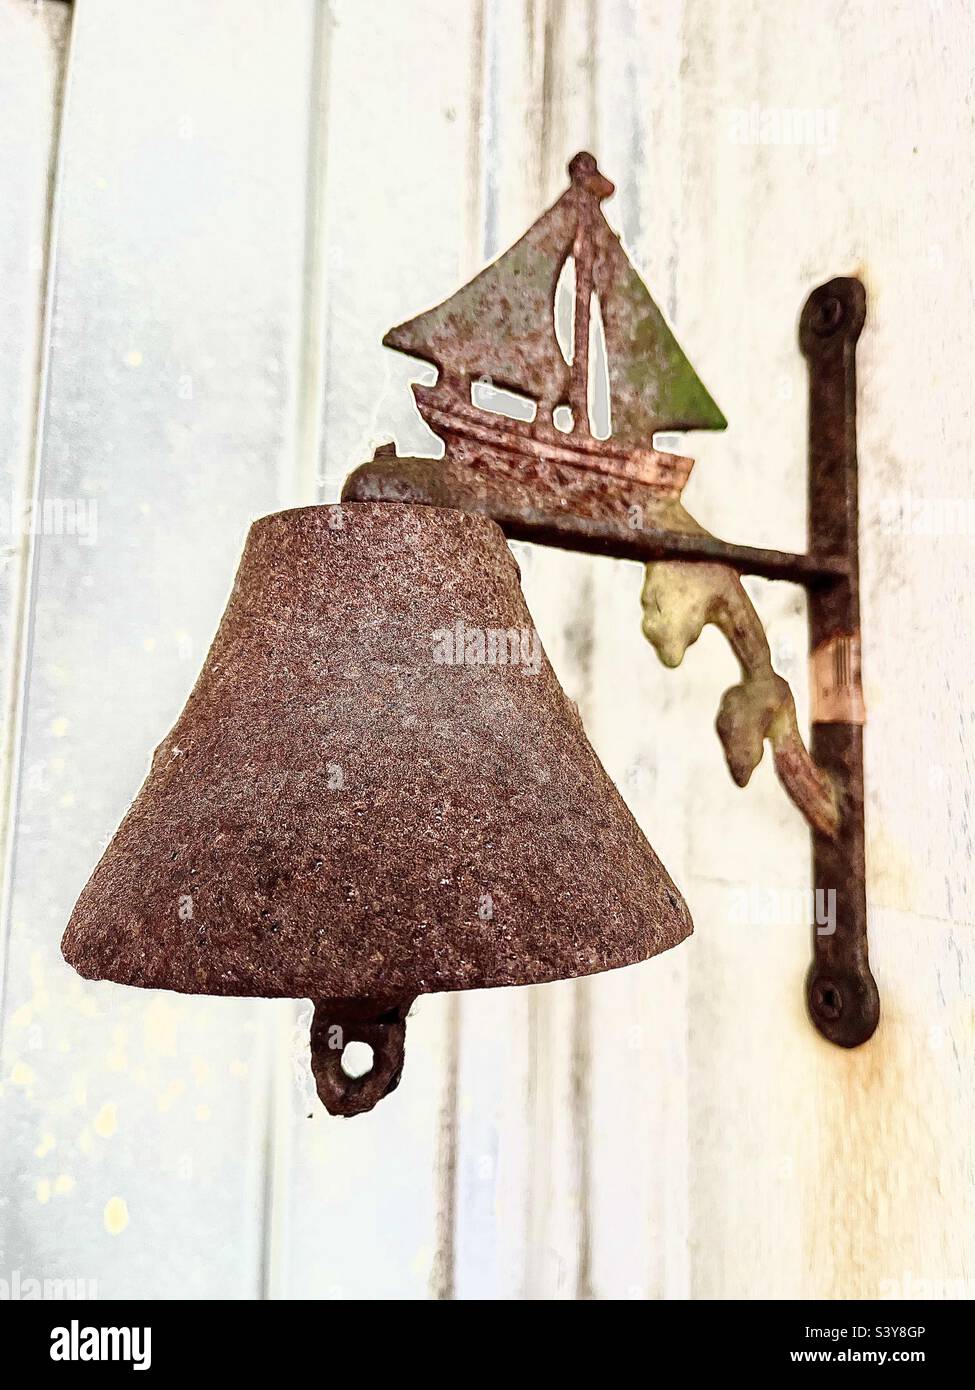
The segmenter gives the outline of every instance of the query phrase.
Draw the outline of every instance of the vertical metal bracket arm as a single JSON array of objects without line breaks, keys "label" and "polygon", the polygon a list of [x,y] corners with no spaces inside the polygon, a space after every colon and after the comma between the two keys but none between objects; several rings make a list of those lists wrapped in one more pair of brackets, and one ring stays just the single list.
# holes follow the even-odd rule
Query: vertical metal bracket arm
[{"label": "vertical metal bracket arm", "polygon": [[844,561],[844,572],[808,586],[808,613],[810,638],[813,760],[834,780],[841,817],[838,833],[831,837],[813,829],[813,883],[818,894],[835,892],[835,913],[828,914],[834,929],[813,926],[813,962],[807,980],[807,1003],[814,1025],[831,1043],[854,1048],[873,1035],[879,1020],[879,993],[868,963],[864,828],[863,705],[860,676],[858,537],[858,475],[856,429],[856,346],[865,318],[865,291],[859,280],[839,277],[817,288],[809,295],[800,317],[799,340],[809,371],[809,430],[808,453],[809,547],[812,557]]}]

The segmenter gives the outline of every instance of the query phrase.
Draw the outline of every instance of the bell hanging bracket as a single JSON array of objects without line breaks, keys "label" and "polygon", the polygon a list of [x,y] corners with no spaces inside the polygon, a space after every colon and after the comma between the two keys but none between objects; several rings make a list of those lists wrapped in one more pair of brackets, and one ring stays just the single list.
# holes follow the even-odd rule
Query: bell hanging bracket
[{"label": "bell hanging bracket", "polygon": [[[512,248],[448,300],[386,334],[386,345],[436,365],[437,384],[412,387],[421,415],[446,444],[444,458],[402,458],[388,445],[346,479],[343,500],[422,504],[480,512],[498,522],[507,537],[645,563],[643,631],[665,665],[676,666],[708,622],[724,632],[741,666],[741,681],[722,696],[716,725],[734,781],[744,787],[769,741],[780,782],[811,828],[814,889],[836,896],[829,927],[815,924],[806,995],[811,1020],[827,1040],[848,1048],[870,1038],[879,1020],[879,994],[868,964],[864,850],[863,705],[860,668],[855,350],[865,315],[865,288],[854,278],[835,278],[811,292],[800,315],[799,341],[809,369],[808,552],[792,553],[728,543],[707,533],[683,506],[680,495],[694,461],[650,446],[657,431],[724,428],[726,423],[603,216],[600,204],[614,189],[587,153],[570,163],[570,187]],[[740,580],[746,574],[798,583],[808,595],[812,721],[810,747],[802,740],[790,687],[773,669],[764,628]],[[598,303],[606,356],[612,431],[600,438],[589,416],[591,351],[587,353],[594,301]],[[574,269],[571,345],[567,353],[556,331],[556,303],[570,259]],[[516,418],[484,400],[514,389],[536,404],[533,419]]]},{"label": "bell hanging bracket", "polygon": [[[614,188],[585,152],[569,164],[570,187],[512,248],[444,303],[391,330],[384,342],[439,368],[436,384],[413,386],[420,414],[445,443],[444,458],[401,459],[388,447],[347,479],[342,504],[289,509],[253,523],[225,614],[183,712],[154,755],[147,779],[81,894],[62,939],[63,956],[84,978],[185,993],[313,1000],[310,1063],[319,1097],[332,1115],[366,1114],[401,1081],[410,1003],[425,993],[543,983],[636,964],[680,944],[693,930],[687,907],[598,760],[539,643],[505,536],[644,562],[643,631],[665,665],[676,666],[708,622],[720,627],[736,653],[742,677],[721,699],[716,725],[734,781],[744,787],[770,743],[779,780],[812,829],[814,887],[836,896],[828,933],[817,927],[806,998],[815,1025],[829,1041],[852,1048],[874,1032],[880,1007],[867,956],[858,582],[855,346],[864,320],[865,292],[856,279],[836,279],[812,292],[801,315],[800,340],[810,371],[809,552],[796,555],[729,544],[706,533],[680,500],[694,460],[656,448],[655,434],[727,425],[600,210]],[[811,746],[804,744],[789,684],[774,671],[763,626],[740,580],[743,573],[793,581],[808,590],[813,709]],[[593,341],[602,332],[610,423],[597,417]],[[512,389],[521,395],[518,412],[498,404]]]}]

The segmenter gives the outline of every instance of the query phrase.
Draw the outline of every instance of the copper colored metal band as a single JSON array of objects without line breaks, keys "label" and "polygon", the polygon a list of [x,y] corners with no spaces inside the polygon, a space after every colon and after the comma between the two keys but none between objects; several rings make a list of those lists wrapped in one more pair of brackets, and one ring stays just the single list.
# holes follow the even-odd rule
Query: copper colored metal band
[{"label": "copper colored metal band", "polygon": [[811,721],[817,723],[843,723],[864,725],[866,717],[860,674],[860,639],[858,633],[837,635],[817,646],[810,656],[810,681]]}]

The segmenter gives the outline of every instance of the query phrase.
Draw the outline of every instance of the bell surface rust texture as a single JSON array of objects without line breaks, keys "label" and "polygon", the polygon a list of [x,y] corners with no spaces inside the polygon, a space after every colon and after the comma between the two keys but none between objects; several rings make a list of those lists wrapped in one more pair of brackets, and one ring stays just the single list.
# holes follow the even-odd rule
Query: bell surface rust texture
[{"label": "bell surface rust texture", "polygon": [[[225,615],[188,704],[155,755],[146,781],[82,894],[63,939],[64,956],[83,976],[152,988],[219,995],[308,998],[315,1002],[311,1061],[321,1099],[332,1114],[359,1114],[396,1086],[402,1069],[406,1012],[422,993],[553,981],[635,963],[679,943],[692,929],[686,906],[597,759],[538,641],[519,583],[519,570],[495,522],[453,509],[354,502],[280,512],[253,523]],[[373,1047],[373,1069],[355,1080],[342,1067],[342,1049],[353,1040]]]}]

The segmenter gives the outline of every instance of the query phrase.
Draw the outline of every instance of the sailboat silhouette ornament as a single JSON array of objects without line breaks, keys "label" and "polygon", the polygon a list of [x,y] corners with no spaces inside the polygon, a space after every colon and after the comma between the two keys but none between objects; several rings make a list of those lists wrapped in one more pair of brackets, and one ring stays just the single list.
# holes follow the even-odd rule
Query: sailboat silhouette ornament
[{"label": "sailboat silhouette ornament", "polygon": [[[348,478],[344,494],[348,499],[446,502],[484,511],[500,521],[509,535],[545,540],[552,525],[577,526],[590,511],[632,526],[633,507],[645,506],[663,524],[674,524],[673,511],[694,461],[653,447],[656,432],[725,428],[727,421],[693,368],[599,206],[615,189],[584,151],[569,163],[570,187],[512,247],[445,302],[392,329],[383,340],[387,346],[437,366],[436,385],[413,384],[420,415],[445,444],[444,460],[398,458],[386,446]],[[611,420],[609,433],[597,438],[593,418],[602,362]],[[571,288],[572,304],[565,344],[559,340],[556,305],[561,287]],[[510,392],[521,398],[523,419],[512,415]]]}]

